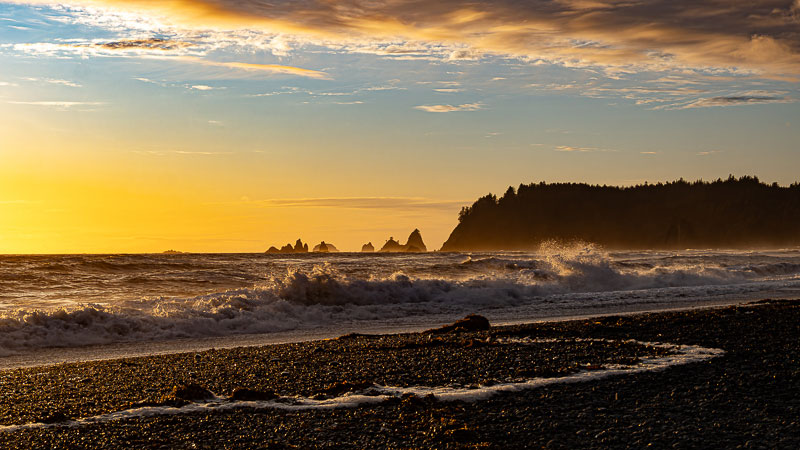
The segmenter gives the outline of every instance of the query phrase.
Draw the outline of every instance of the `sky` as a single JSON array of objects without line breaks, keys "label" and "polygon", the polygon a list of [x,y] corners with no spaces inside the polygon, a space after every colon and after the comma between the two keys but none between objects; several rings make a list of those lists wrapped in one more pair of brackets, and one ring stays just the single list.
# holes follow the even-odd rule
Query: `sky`
[{"label": "sky", "polygon": [[185,251],[258,252],[301,238],[312,245],[324,241],[354,252],[369,240],[379,248],[390,236],[403,240],[417,227],[430,248],[439,248],[456,224],[458,211],[478,197],[524,183],[568,181],[616,185],[754,174],[763,181],[789,184],[800,180],[800,0],[534,0],[530,1],[306,0],[148,0],[0,1],[0,253],[89,253]]}]

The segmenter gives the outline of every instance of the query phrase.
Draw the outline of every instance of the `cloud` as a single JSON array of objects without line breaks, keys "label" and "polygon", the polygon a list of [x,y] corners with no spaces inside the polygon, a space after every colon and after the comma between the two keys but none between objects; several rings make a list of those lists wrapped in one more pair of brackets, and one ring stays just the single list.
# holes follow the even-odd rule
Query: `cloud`
[{"label": "cloud", "polygon": [[[650,0],[646,2],[625,0],[494,0],[421,2],[417,0],[372,1],[360,0],[271,0],[177,0],[166,2],[147,0],[74,0],[70,3],[101,10],[100,6],[121,11],[119,18],[130,12],[152,16],[155,23],[196,30],[256,30],[271,36],[289,36],[299,42],[310,42],[347,51],[376,51],[388,55],[423,58],[428,54],[444,60],[476,59],[479,55],[492,54],[522,58],[532,63],[550,63],[573,67],[600,67],[612,71],[660,70],[678,67],[744,69],[766,74],[800,74],[800,38],[797,3],[786,0],[740,0],[734,1]],[[57,5],[60,0],[29,0],[35,3]]]},{"label": "cloud", "polygon": [[473,103],[457,105],[425,105],[415,106],[414,108],[422,111],[439,113],[446,112],[474,111],[476,111],[483,108],[483,104],[479,102],[477,103]]},{"label": "cloud", "polygon": [[328,79],[329,75],[325,72],[302,68],[290,66],[271,64],[262,64],[239,62],[226,62],[214,61],[197,57],[189,56],[180,56],[174,58],[181,61],[199,64],[207,66],[239,70],[256,73],[265,73],[291,75],[320,79]]},{"label": "cloud", "polygon": [[89,106],[97,106],[104,105],[104,102],[90,102],[68,101],[8,101],[9,104],[24,105],[45,107],[60,110],[66,110]]},{"label": "cloud", "polygon": [[215,88],[210,86],[204,85],[193,85],[189,87],[195,90],[206,91],[215,89]]},{"label": "cloud", "polygon": [[706,98],[701,99],[679,107],[678,109],[699,108],[723,106],[731,106],[753,104],[778,103],[788,103],[796,101],[789,97],[779,97],[752,95],[735,95],[733,96],[725,96]]},{"label": "cloud", "polygon": [[713,150],[711,151],[704,151],[696,153],[697,156],[708,156],[718,154],[723,152],[720,150]]},{"label": "cloud", "polygon": [[141,49],[154,50],[161,50],[168,51],[191,47],[194,45],[192,43],[156,38],[151,38],[147,39],[136,39],[124,40],[95,44],[105,49],[114,50]]},{"label": "cloud", "polygon": [[76,87],[74,88],[83,87],[79,84],[71,81],[59,79],[41,78],[29,77],[25,77],[24,80],[34,82],[42,82],[52,84],[61,85],[69,87]]},{"label": "cloud", "polygon": [[[233,61],[216,61],[205,57],[206,50],[199,49],[193,52],[185,51],[192,45],[161,39],[142,39],[136,40],[115,41],[106,43],[49,43],[45,42],[13,44],[12,47],[17,51],[33,55],[58,56],[65,54],[76,54],[82,57],[101,56],[127,57],[173,61],[222,68],[252,74],[266,74],[289,75],[320,79],[328,79],[329,75],[325,72],[297,67],[277,64],[267,64]],[[144,78],[137,78],[141,81],[153,82]]]},{"label": "cloud", "polygon": [[565,146],[556,146],[554,150],[561,152],[595,152],[599,150],[598,148],[590,147],[581,147]]},{"label": "cloud", "polygon": [[237,203],[245,203],[263,207],[313,207],[359,209],[405,209],[409,210],[457,208],[467,205],[470,201],[449,201],[410,197],[333,197],[329,198],[301,198],[289,199],[243,200]]},{"label": "cloud", "polygon": [[[229,155],[234,153],[232,152],[201,151],[168,150],[170,151],[152,150],[136,150],[131,153],[154,156],[179,155],[189,155],[210,156]],[[209,121],[210,124],[216,121]]]}]

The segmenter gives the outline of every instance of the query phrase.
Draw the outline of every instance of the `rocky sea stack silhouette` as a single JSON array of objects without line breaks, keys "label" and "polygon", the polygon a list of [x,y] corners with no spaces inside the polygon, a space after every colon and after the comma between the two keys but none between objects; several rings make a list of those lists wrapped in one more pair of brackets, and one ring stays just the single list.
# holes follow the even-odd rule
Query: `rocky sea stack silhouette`
[{"label": "rocky sea stack silhouette", "polygon": [[304,253],[308,253],[309,249],[308,244],[304,244],[301,239],[298,239],[293,247],[290,243],[283,246],[280,250],[272,245],[265,253],[272,254],[287,254]]},{"label": "rocky sea stack silhouette", "polygon": [[380,252],[387,252],[391,253],[396,252],[426,252],[427,248],[423,241],[419,230],[415,229],[409,236],[407,243],[404,245],[395,240],[391,237],[380,250]]},{"label": "rocky sea stack silhouette", "polygon": [[318,253],[324,253],[339,252],[339,251],[333,244],[322,241],[322,242],[314,247],[312,251]]},{"label": "rocky sea stack silhouette", "polygon": [[368,253],[373,252],[376,250],[375,249],[371,242],[367,242],[369,243],[363,245],[361,249],[362,254],[363,253]]}]

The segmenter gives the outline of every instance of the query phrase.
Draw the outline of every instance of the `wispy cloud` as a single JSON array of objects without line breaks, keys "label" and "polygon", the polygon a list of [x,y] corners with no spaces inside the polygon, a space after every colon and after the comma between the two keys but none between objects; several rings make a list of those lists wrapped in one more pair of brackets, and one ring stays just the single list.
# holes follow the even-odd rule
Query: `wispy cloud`
[{"label": "wispy cloud", "polygon": [[[190,156],[194,155],[199,156],[210,156],[229,155],[234,153],[232,152],[206,151],[195,151],[173,150],[136,150],[131,153],[155,156],[180,155]],[[207,121],[211,124],[216,121]]]},{"label": "wispy cloud", "polygon": [[[74,54],[84,58],[95,56],[108,56],[149,59],[154,59],[214,67],[252,74],[266,74],[299,76],[308,78],[325,79],[330,78],[328,74],[322,71],[278,64],[266,64],[236,61],[218,61],[206,57],[211,48],[200,47],[193,51],[187,51],[195,45],[179,41],[172,41],[161,39],[137,39],[101,43],[91,42],[80,42],[58,43],[46,42],[11,44],[12,49],[25,54],[48,56],[62,56],[66,54]],[[139,80],[146,81],[145,77]]]},{"label": "wispy cloud", "polygon": [[425,105],[415,106],[414,108],[422,111],[438,113],[449,112],[474,111],[482,109],[483,104],[479,102],[477,103],[472,103],[456,105],[451,105],[447,104],[441,105]]},{"label": "wispy cloud", "polygon": [[713,107],[745,105],[775,103],[788,103],[797,101],[789,97],[779,97],[759,95],[735,95],[731,96],[724,96],[705,98],[677,107],[677,109],[702,108]]},{"label": "wispy cloud", "polygon": [[235,203],[242,203],[262,207],[311,207],[357,209],[403,209],[407,210],[430,209],[453,209],[469,204],[469,201],[435,200],[426,198],[408,197],[332,197],[328,198],[301,198],[252,200],[244,199]]},{"label": "wispy cloud", "polygon": [[134,39],[115,41],[95,44],[105,49],[112,50],[145,49],[152,50],[162,50],[166,51],[175,50],[192,47],[194,44],[187,42],[157,38],[149,38],[147,39]]},{"label": "wispy cloud", "polygon": [[95,102],[73,101],[8,101],[9,104],[24,105],[51,108],[59,110],[64,110],[88,107],[105,105],[105,102]]},{"label": "wispy cloud", "polygon": [[324,72],[315,70],[283,65],[271,64],[263,64],[239,62],[228,62],[216,61],[190,56],[181,56],[176,58],[181,61],[199,64],[207,66],[227,68],[252,72],[292,75],[311,78],[324,79],[330,78],[328,74]]},{"label": "wispy cloud", "polygon": [[562,152],[573,152],[584,153],[595,152],[606,151],[596,147],[580,147],[561,145],[555,147],[555,151]]},{"label": "wispy cloud", "polygon": [[695,154],[698,156],[708,156],[717,154],[722,153],[722,150],[713,150],[709,151],[702,151]]},{"label": "wispy cloud", "polygon": [[25,77],[24,80],[32,82],[38,82],[65,86],[69,87],[73,87],[77,88],[82,87],[80,84],[67,80],[60,79],[44,78],[29,77]]}]

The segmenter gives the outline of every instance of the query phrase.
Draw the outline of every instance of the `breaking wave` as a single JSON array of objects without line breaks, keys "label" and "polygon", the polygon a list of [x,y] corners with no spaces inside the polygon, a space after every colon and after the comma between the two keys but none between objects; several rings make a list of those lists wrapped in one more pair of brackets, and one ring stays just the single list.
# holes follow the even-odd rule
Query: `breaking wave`
[{"label": "breaking wave", "polygon": [[706,298],[710,296],[760,292],[780,286],[800,286],[800,265],[795,261],[775,261],[768,259],[745,263],[718,258],[714,264],[689,258],[627,259],[613,258],[597,249],[578,247],[541,252],[534,255],[500,254],[454,260],[446,271],[444,262],[437,260],[425,270],[415,266],[409,271],[364,276],[364,270],[328,263],[291,269],[282,276],[266,277],[254,286],[199,296],[157,296],[100,303],[76,304],[58,309],[9,309],[0,316],[0,357],[46,347],[70,347],[121,342],[206,337],[300,330],[340,324],[355,324],[417,317],[450,316],[479,312],[489,315],[507,310],[524,311],[532,318],[556,315],[566,310],[576,313],[596,307],[664,302],[671,298]]}]

